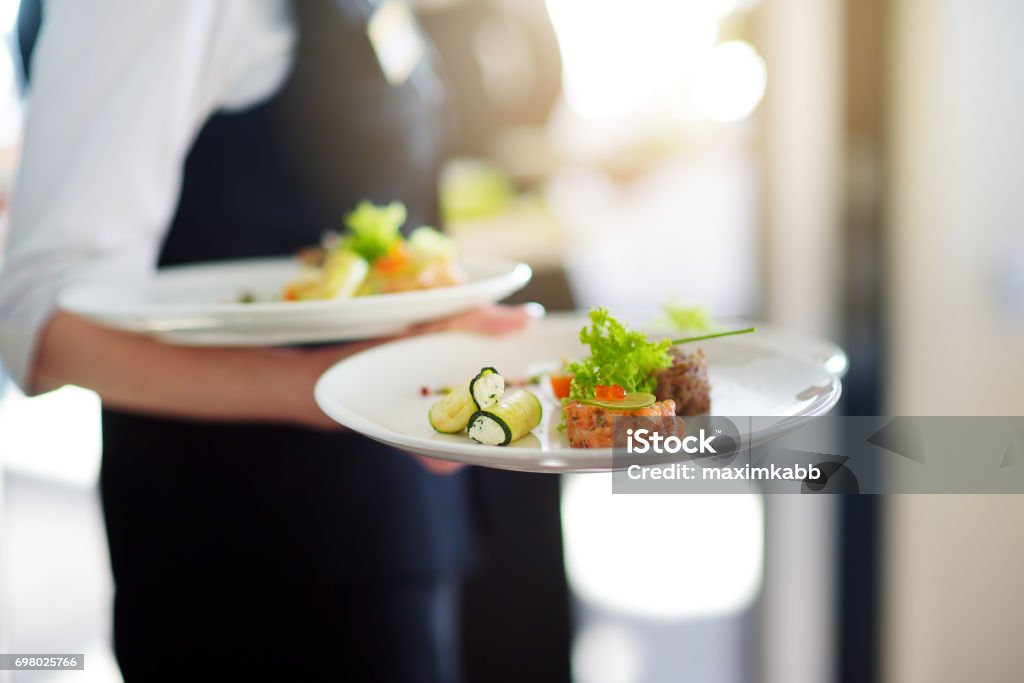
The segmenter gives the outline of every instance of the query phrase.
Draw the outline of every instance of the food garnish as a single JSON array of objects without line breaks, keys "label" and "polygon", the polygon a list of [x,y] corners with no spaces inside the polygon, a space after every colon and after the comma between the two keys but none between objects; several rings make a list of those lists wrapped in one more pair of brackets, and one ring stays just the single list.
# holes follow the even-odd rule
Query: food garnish
[{"label": "food garnish", "polygon": [[745,334],[756,332],[757,327],[749,327],[749,328],[711,333],[674,340],[670,344],[674,346],[694,342],[729,336]]},{"label": "food garnish", "polygon": [[754,332],[755,328],[714,332],[673,340],[649,341],[643,332],[632,330],[616,319],[604,308],[594,308],[589,315],[591,324],[580,331],[580,341],[590,347],[590,357],[566,365],[566,373],[571,374],[569,394],[563,398],[558,391],[564,387],[564,375],[553,375],[551,379],[553,392],[560,398],[579,401],[587,399],[613,399],[632,392],[654,393],[658,383],[657,372],[672,367],[676,355],[669,352],[673,346],[710,339]]},{"label": "food garnish", "polygon": [[672,299],[661,308],[664,321],[673,328],[679,330],[687,330],[698,332],[710,330],[712,326],[712,317],[706,308],[698,306],[685,306]]},{"label": "food garnish", "polygon": [[563,374],[553,374],[549,376],[549,381],[552,391],[556,398],[561,399],[568,398],[571,391],[571,384],[573,379],[573,375]]},{"label": "food garnish", "polygon": [[620,385],[615,384],[611,385],[596,385],[594,392],[595,399],[603,401],[613,401],[623,399],[626,395],[626,389]]},{"label": "food garnish", "polygon": [[573,400],[594,398],[597,385],[619,385],[626,392],[652,392],[657,383],[651,374],[656,370],[665,368],[671,365],[669,350],[671,343],[668,339],[650,343],[644,333],[630,329],[612,316],[606,308],[595,308],[589,313],[590,325],[580,331],[580,341],[590,347],[590,357],[569,364],[565,370],[573,375],[569,398]]},{"label": "food garnish", "polygon": [[608,398],[580,399],[578,403],[614,410],[634,410],[647,407],[655,403],[658,400],[654,394],[645,392],[634,392],[623,395],[621,398]]}]

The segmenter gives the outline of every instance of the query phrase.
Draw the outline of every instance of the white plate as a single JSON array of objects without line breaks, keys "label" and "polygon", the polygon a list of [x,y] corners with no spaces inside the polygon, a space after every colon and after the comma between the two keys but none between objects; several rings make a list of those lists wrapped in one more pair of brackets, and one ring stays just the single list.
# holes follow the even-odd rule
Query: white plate
[{"label": "white plate", "polygon": [[[159,270],[151,280],[142,283],[130,281],[95,282],[73,287],[62,293],[59,304],[65,309],[111,327],[155,334],[171,342],[198,345],[248,345],[289,344],[373,337],[396,332],[410,325],[451,315],[479,305],[496,302],[523,287],[532,276],[528,265],[501,259],[479,259],[463,265],[468,281],[457,286],[339,300],[288,302],[263,300],[278,296],[287,282],[295,278],[301,270],[295,258],[287,257],[175,266]],[[257,303],[238,303],[237,298],[245,291],[255,294]]]},{"label": "white plate", "polygon": [[[586,318],[574,315],[548,317],[526,332],[497,338],[454,332],[426,335],[386,344],[350,357],[329,369],[316,384],[316,399],[321,408],[338,422],[369,437],[400,449],[447,460],[505,469],[536,472],[603,471],[612,469],[612,449],[573,449],[557,428],[560,418],[558,405],[547,390],[537,390],[544,405],[544,420],[532,434],[506,447],[483,446],[462,435],[444,435],[433,432],[426,415],[436,396],[421,396],[422,387],[439,387],[464,381],[485,366],[494,366],[508,378],[526,378],[557,365],[562,357],[580,357],[586,354],[577,336]],[[711,340],[699,344],[707,352],[712,393],[712,414],[724,416],[771,416],[778,419],[763,421],[749,439],[758,444],[795,427],[803,418],[826,413],[839,399],[846,356],[835,344],[760,327],[757,334]]]}]

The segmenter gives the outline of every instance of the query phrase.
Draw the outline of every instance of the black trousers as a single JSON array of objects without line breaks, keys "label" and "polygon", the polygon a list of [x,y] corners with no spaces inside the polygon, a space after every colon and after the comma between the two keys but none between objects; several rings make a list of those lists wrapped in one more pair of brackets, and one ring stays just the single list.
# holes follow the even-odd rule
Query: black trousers
[{"label": "black trousers", "polygon": [[459,680],[458,582],[436,578],[412,578],[399,582],[361,581],[331,585],[220,584],[195,585],[155,584],[139,587],[118,587],[115,598],[114,639],[116,655],[126,683],[158,681],[308,681],[451,682]]}]

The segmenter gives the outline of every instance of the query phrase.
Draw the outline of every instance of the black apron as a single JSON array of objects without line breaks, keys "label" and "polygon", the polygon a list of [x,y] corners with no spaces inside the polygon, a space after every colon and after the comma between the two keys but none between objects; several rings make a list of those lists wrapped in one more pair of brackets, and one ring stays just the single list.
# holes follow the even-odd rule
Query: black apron
[{"label": "black apron", "polygon": [[[211,678],[219,663],[234,675],[257,670],[268,680],[450,680],[453,676],[453,586],[474,556],[466,476],[432,476],[408,456],[356,436],[265,424],[222,424],[163,419],[104,409],[101,490],[115,583],[115,648],[127,680],[174,679],[189,672]],[[189,153],[178,207],[161,253],[160,265],[285,254],[318,242],[324,229],[339,227],[344,213],[362,199],[406,202],[411,224],[436,223],[437,172],[446,128],[442,85],[429,53],[404,84],[394,85],[386,81],[365,29],[373,2],[302,0],[293,4],[299,39],[291,74],[277,95],[240,113],[217,113],[203,127]]]}]

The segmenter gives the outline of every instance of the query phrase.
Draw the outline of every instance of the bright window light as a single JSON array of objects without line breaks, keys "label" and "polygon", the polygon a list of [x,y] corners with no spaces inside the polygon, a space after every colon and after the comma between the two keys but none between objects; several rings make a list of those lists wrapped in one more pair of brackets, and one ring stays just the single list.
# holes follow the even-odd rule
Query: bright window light
[{"label": "bright window light", "polygon": [[7,34],[14,30],[20,5],[20,0],[0,0],[0,33]]},{"label": "bright window light", "polygon": [[34,398],[27,398],[12,385],[8,385],[7,390],[0,399],[0,458],[6,468],[80,486],[90,486],[96,482],[100,468],[101,450],[100,401],[95,393],[78,387],[68,386]]},{"label": "bright window light", "polygon": [[575,680],[579,683],[632,683],[639,680],[644,673],[644,659],[646,654],[637,634],[622,625],[607,621],[596,621],[582,626],[574,639],[572,651],[572,667]]},{"label": "bright window light", "polygon": [[701,68],[697,71],[693,86],[694,97],[699,107],[706,117],[712,120],[723,122],[739,121],[749,116],[764,97],[767,81],[767,73],[765,63],[752,45],[743,41],[730,41],[714,47],[708,54]]},{"label": "bright window light", "polygon": [[563,88],[568,105],[578,115],[587,118],[609,118],[623,116],[644,108],[655,107],[677,99],[679,91],[685,91],[691,69],[701,61],[700,57],[716,43],[718,31],[718,15],[714,4],[698,0],[634,0],[627,4],[616,0],[547,0],[548,11],[558,38],[563,62]]},{"label": "bright window light", "polygon": [[713,495],[613,494],[610,474],[583,474],[564,477],[562,512],[566,568],[569,581],[576,596],[594,606],[635,617],[671,620],[736,614],[749,607],[760,589],[763,566],[763,504],[758,494]]}]

